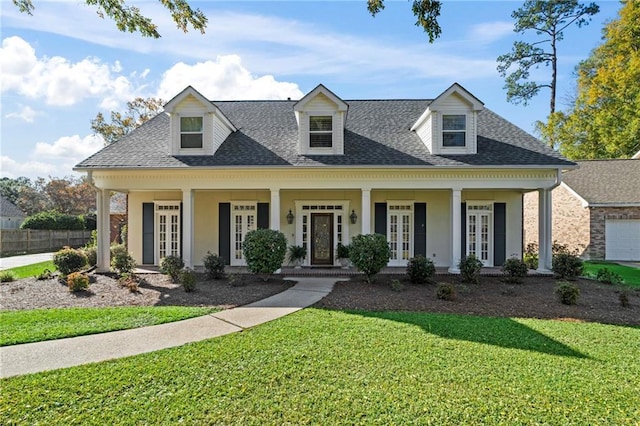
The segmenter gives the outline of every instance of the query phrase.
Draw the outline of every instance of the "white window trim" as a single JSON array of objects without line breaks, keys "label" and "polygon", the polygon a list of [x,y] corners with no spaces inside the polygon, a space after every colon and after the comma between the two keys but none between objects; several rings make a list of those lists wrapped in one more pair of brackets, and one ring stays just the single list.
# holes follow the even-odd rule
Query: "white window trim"
[{"label": "white window trim", "polygon": [[[304,137],[306,150],[305,154],[316,155],[330,155],[336,153],[336,143],[337,139],[336,130],[336,112],[332,110],[313,110],[305,112],[305,117],[307,129]],[[332,128],[331,132],[332,136],[332,146],[319,148],[311,147],[310,142],[310,137],[311,133],[310,126],[310,121],[312,116],[332,116]]]},{"label": "white window trim", "polygon": [[[178,138],[177,142],[179,154],[200,154],[205,152],[205,138],[206,120],[209,115],[199,114],[181,114],[177,116],[178,134]],[[195,118],[198,117],[202,118],[202,127],[201,132],[183,132],[181,126],[181,122],[182,118]],[[186,148],[182,147],[182,134],[202,134],[202,148]]]},{"label": "white window trim", "polygon": [[[309,148],[314,150],[319,149],[327,149],[333,151],[335,141],[333,128],[334,126],[334,117],[333,113],[329,114],[315,114],[309,113],[308,117],[309,129]],[[329,117],[331,120],[331,130],[311,130],[310,125],[312,117]],[[331,147],[311,147],[311,136],[314,134],[322,135],[325,134],[331,134]]]},{"label": "white window trim", "polygon": [[[463,110],[442,110],[438,115],[438,132],[437,139],[441,153],[452,154],[465,154],[469,152],[470,144],[470,115],[469,111]],[[448,116],[451,115],[460,115],[465,116],[465,145],[461,147],[444,147],[443,134],[445,131],[443,125],[443,120],[444,116]]]},{"label": "white window trim", "polygon": [[[334,251],[338,243],[338,216],[342,215],[342,236],[343,244],[347,245],[350,241],[349,227],[350,227],[350,200],[294,200],[295,212],[295,244],[303,246],[303,215],[308,215],[307,224],[310,230],[311,222],[311,213],[334,213],[333,222],[333,231]],[[336,209],[302,209],[306,206],[329,206],[327,205],[342,206],[342,210]],[[308,247],[308,253],[303,264],[305,266],[311,266],[311,254],[310,247]],[[334,259],[334,266],[339,264],[338,259]]]}]

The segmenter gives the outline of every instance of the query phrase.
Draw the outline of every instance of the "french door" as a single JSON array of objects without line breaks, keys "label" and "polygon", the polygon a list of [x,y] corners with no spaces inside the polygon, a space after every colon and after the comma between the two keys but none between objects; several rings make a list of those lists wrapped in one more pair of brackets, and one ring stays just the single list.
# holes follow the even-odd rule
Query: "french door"
[{"label": "french door", "polygon": [[389,263],[390,266],[405,266],[412,255],[412,207],[410,203],[405,205],[389,205],[388,210],[388,222],[387,237],[391,252],[391,257]]},{"label": "french door", "polygon": [[256,204],[234,204],[232,207],[232,212],[231,219],[232,223],[231,248],[231,265],[237,266],[246,265],[243,254],[242,245],[247,232],[256,229],[256,221],[257,211]]},{"label": "french door", "polygon": [[165,204],[156,206],[157,228],[157,250],[158,262],[163,258],[169,256],[180,256],[180,217],[179,204]]},{"label": "french door", "polygon": [[466,252],[467,256],[473,254],[481,261],[484,266],[493,266],[493,258],[492,223],[493,219],[492,214],[492,205],[469,205],[467,208],[467,248]]}]

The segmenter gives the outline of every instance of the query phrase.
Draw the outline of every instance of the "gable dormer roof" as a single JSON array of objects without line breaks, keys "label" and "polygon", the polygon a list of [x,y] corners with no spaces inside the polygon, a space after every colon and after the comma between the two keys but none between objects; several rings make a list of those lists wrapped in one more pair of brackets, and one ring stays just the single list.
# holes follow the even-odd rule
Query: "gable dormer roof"
[{"label": "gable dormer roof", "polygon": [[294,104],[294,111],[303,111],[307,103],[316,97],[321,94],[325,96],[332,102],[336,105],[336,111],[348,111],[348,104],[346,103],[331,91],[322,84],[320,84]]},{"label": "gable dormer roof", "polygon": [[411,131],[415,131],[433,111],[437,111],[442,107],[446,100],[452,96],[458,96],[464,100],[468,104],[470,109],[478,112],[484,109],[484,103],[477,98],[459,84],[454,83],[447,89],[439,95],[430,103],[428,107],[411,127]]},{"label": "gable dormer roof", "polygon": [[237,129],[229,119],[210,101],[194,88],[189,86],[165,104],[164,111],[170,114],[174,112],[175,109],[182,101],[190,96],[194,97],[202,106],[205,112],[214,114],[216,116],[233,132],[237,130]]}]

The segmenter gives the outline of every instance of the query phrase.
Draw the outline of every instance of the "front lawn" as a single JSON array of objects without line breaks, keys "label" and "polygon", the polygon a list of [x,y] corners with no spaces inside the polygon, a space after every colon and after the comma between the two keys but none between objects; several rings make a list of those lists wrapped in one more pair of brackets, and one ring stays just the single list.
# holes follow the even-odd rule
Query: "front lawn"
[{"label": "front lawn", "polygon": [[0,414],[6,424],[240,424],[244,425],[287,424],[600,424],[633,425],[640,416],[640,328],[577,322],[419,313],[350,312],[308,309],[246,331],[206,341],[119,360],[3,380],[0,401]]},{"label": "front lawn", "polygon": [[596,277],[598,270],[605,268],[621,276],[624,281],[624,283],[630,286],[640,288],[640,268],[636,268],[620,265],[616,263],[601,261],[584,261],[584,270],[583,272],[585,276],[589,276]]},{"label": "front lawn", "polygon": [[0,346],[4,346],[78,336],[166,323],[204,315],[221,309],[210,308],[173,306],[152,307],[141,307],[80,308],[41,309],[0,312]]},{"label": "front lawn", "polygon": [[47,269],[52,272],[56,271],[57,269],[53,262],[54,261],[46,261],[29,265],[12,268],[4,270],[3,272],[8,271],[13,272],[16,279],[20,279],[32,277],[37,276],[44,272]]}]

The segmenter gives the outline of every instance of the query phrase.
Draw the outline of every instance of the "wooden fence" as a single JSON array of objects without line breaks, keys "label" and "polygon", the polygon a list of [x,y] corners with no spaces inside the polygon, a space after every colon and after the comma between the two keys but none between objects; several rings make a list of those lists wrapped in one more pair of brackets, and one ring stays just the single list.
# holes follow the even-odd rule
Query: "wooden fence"
[{"label": "wooden fence", "polygon": [[86,244],[91,237],[91,231],[55,230],[40,230],[20,229],[14,230],[2,229],[0,232],[0,256],[6,256],[20,254],[26,254],[53,251],[56,251],[65,246],[76,247],[80,247]]}]

